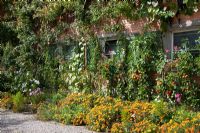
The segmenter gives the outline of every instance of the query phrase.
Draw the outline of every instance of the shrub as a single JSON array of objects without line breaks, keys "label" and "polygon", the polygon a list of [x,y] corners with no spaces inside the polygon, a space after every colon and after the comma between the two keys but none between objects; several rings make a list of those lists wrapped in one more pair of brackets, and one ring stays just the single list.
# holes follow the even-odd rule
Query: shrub
[{"label": "shrub", "polygon": [[112,125],[111,132],[112,133],[124,133],[125,131],[122,123],[115,123]]},{"label": "shrub", "polygon": [[56,104],[62,99],[65,97],[61,94],[59,93],[55,93],[57,94],[53,95],[51,101]]},{"label": "shrub", "polygon": [[11,94],[7,93],[1,93],[0,102],[0,108],[9,109],[11,109],[13,104]]},{"label": "shrub", "polygon": [[78,113],[77,115],[76,113],[72,120],[73,125],[77,126],[81,125],[85,125],[86,123],[86,114],[84,113]]},{"label": "shrub", "polygon": [[150,103],[152,104],[152,108],[151,112],[150,110],[151,114],[149,118],[151,121],[157,124],[161,125],[165,123],[169,122],[172,117],[174,113],[172,112],[175,112],[175,108],[172,107],[174,106],[170,107],[170,105],[166,102],[165,102],[162,100],[158,101],[157,101]]},{"label": "shrub", "polygon": [[81,94],[76,93],[69,95],[65,98],[60,100],[59,102],[48,103],[43,103],[38,109],[37,115],[40,119],[45,120],[55,120],[64,124],[83,125],[87,125],[91,130],[98,131],[106,131],[114,133],[133,132],[194,132],[198,132],[200,128],[200,117],[199,113],[192,112],[188,111],[184,107],[180,108],[180,106],[172,106],[163,100],[151,102],[151,103],[143,101],[134,101],[136,102],[123,101],[109,97],[101,97],[97,95],[89,94]]},{"label": "shrub", "polygon": [[16,95],[15,94],[12,98],[13,102],[13,111],[15,112],[19,112],[24,111],[25,107],[25,98],[21,92],[17,92]]},{"label": "shrub", "polygon": [[93,102],[96,98],[96,96],[91,94],[87,95],[82,93],[73,93],[67,96],[67,97],[59,101],[59,105],[62,106],[67,106],[74,105],[85,104],[87,106],[91,107],[95,106],[93,104]]},{"label": "shrub", "polygon": [[88,113],[86,117],[86,121],[90,129],[96,131],[105,131],[111,128],[112,124],[112,123],[116,121],[116,114],[115,110],[112,106],[106,105],[100,105],[95,107]]},{"label": "shrub", "polygon": [[40,120],[53,120],[54,114],[55,116],[55,111],[57,110],[56,106],[53,104],[42,103],[38,108],[37,111],[37,118]]},{"label": "shrub", "polygon": [[141,121],[133,124],[133,125],[130,130],[130,132],[134,132],[138,133],[143,132],[156,132],[158,129],[157,125],[156,125],[153,123],[147,120],[143,120]]},{"label": "shrub", "polygon": [[52,117],[52,119],[64,124],[71,124],[72,122],[71,123],[73,115],[73,111],[68,107],[56,107],[56,109]]},{"label": "shrub", "polygon": [[[89,112],[92,107],[94,106],[93,103],[93,99],[95,99],[95,95],[89,94],[88,95],[79,93],[74,93],[69,95],[65,98],[63,99],[60,98],[63,97],[59,94],[56,94],[56,96],[53,96],[54,100],[52,100],[50,101],[54,103],[51,105],[55,106],[55,110],[53,115],[51,119],[55,120],[64,124],[72,124],[77,126],[80,125],[85,125],[86,123],[86,116]],[[57,101],[58,99],[62,99],[61,100]],[[57,106],[56,104],[57,102]]]},{"label": "shrub", "polygon": [[148,117],[150,114],[151,108],[152,110],[152,105],[150,103],[146,102],[143,102],[137,101],[135,102],[130,106],[125,107],[122,111],[122,122],[127,123],[125,122],[130,122],[132,123],[141,121]]},{"label": "shrub", "polygon": [[113,105],[115,103],[115,99],[112,97],[107,96],[105,97],[98,97],[94,102],[95,107],[96,106],[103,105]]},{"label": "shrub", "polygon": [[172,120],[171,120],[167,123],[166,123],[159,127],[160,132],[166,133],[171,132],[187,132],[198,133],[200,130],[200,124],[199,124],[200,122],[199,115],[198,115],[191,120],[187,119],[183,121],[180,123],[176,122]]}]

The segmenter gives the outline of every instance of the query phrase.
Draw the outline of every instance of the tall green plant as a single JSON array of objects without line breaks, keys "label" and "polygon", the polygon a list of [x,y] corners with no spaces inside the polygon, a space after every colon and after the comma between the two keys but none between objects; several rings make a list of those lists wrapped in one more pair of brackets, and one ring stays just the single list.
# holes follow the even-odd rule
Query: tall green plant
[{"label": "tall green plant", "polygon": [[155,82],[152,76],[156,71],[155,61],[159,58],[158,57],[157,53],[154,51],[158,51],[161,46],[161,41],[157,39],[160,38],[158,33],[147,33],[147,34],[136,36],[133,38],[128,48],[128,68],[129,84],[127,88],[127,94],[129,99],[152,99],[152,95],[154,83]]}]

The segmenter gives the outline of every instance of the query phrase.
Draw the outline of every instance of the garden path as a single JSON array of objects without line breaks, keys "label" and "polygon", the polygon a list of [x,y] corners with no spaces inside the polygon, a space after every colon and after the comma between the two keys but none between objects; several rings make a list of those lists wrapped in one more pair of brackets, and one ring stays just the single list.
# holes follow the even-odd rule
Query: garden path
[{"label": "garden path", "polygon": [[77,126],[65,125],[55,122],[45,122],[37,120],[36,121],[35,115],[26,113],[14,113],[10,111],[6,110],[0,109],[0,133],[94,133],[94,132],[87,130],[86,127],[82,126]]}]

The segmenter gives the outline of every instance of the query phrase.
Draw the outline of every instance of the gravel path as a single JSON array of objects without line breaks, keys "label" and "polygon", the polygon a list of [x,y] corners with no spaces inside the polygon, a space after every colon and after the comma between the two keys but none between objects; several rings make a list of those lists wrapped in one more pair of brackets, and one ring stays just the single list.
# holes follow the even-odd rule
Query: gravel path
[{"label": "gravel path", "polygon": [[13,112],[0,109],[0,133],[94,133],[94,132],[87,130],[86,127],[82,126],[75,126],[63,125],[59,123],[53,122],[45,122],[37,120],[36,120],[34,115],[30,114],[13,113]]}]

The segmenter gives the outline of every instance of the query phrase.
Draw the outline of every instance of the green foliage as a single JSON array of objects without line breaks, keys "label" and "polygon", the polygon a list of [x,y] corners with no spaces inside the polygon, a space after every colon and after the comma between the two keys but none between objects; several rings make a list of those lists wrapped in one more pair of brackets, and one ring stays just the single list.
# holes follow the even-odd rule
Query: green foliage
[{"label": "green foliage", "polygon": [[151,111],[150,119],[155,123],[162,125],[163,124],[169,122],[170,118],[171,120],[173,115],[174,110],[173,106],[171,107],[170,108],[170,104],[167,103],[162,100],[158,101],[154,101],[152,104],[153,108]]},{"label": "green foliage", "polygon": [[0,85],[1,91],[6,92],[10,90],[10,84],[8,84],[12,81],[11,80],[5,73],[0,71],[0,81],[1,81]]},{"label": "green foliage", "polygon": [[88,68],[91,72],[92,71],[96,72],[97,70],[97,66],[99,61],[101,57],[101,51],[102,53],[101,48],[101,46],[100,46],[98,41],[97,38],[91,38],[88,43]]},{"label": "green foliage", "polygon": [[123,101],[109,97],[105,98],[97,95],[85,94],[81,93],[73,93],[62,99],[56,104],[48,103],[41,104],[41,105],[38,109],[37,117],[43,120],[55,120],[64,124],[83,125],[87,125],[91,130],[98,131],[102,131],[121,132],[119,131],[128,132],[155,132],[157,131],[162,132],[175,131],[180,130],[184,132],[189,131],[199,131],[199,120],[200,116],[199,112],[193,112],[182,106],[180,107],[170,106],[172,105],[162,100],[153,102],[135,101],[137,102]]},{"label": "green foliage", "polygon": [[[160,75],[157,79],[157,84],[155,88],[156,88],[157,95],[159,95],[167,100],[171,103],[182,104],[186,104],[194,109],[198,109],[199,107],[199,86],[198,79],[195,79],[195,77],[198,77],[198,64],[196,64],[195,59],[197,62],[198,58],[199,57],[196,58],[192,56],[190,52],[181,50],[183,51],[176,52],[175,55],[175,59],[172,61],[161,62],[159,63],[164,63],[164,67],[160,71],[162,75]],[[182,95],[180,101],[177,103],[176,95],[178,94]]]},{"label": "green foliage", "polygon": [[11,109],[13,105],[12,95],[10,93],[6,92],[0,92],[0,108],[7,109]]},{"label": "green foliage", "polygon": [[41,120],[52,120],[56,110],[55,107],[55,105],[51,104],[50,104],[45,103],[41,104],[37,110],[37,118]]},{"label": "green foliage", "polygon": [[13,102],[13,111],[16,112],[20,112],[24,110],[25,108],[25,104],[26,100],[22,93],[21,92],[17,92],[12,98]]},{"label": "green foliage", "polygon": [[[182,101],[190,106],[199,108],[199,86],[193,78],[199,75],[199,58],[193,59],[191,54],[187,52],[181,52],[176,55],[177,61],[174,67],[171,67],[169,73],[165,73],[164,70],[168,60],[164,57],[161,47],[161,33],[147,33],[136,36],[129,41],[123,36],[118,36],[116,55],[109,59],[103,58],[102,52],[95,29],[102,29],[106,32],[111,32],[120,33],[124,28],[120,21],[124,18],[130,20],[147,19],[148,21],[144,28],[158,22],[162,28],[167,26],[171,18],[180,13],[189,14],[193,13],[197,9],[199,2],[185,0],[183,5],[169,0],[166,9],[164,1],[148,1],[144,0],[140,1],[91,1],[47,1],[25,0],[23,1],[1,1],[0,5],[4,14],[1,18],[0,29],[0,59],[1,63],[0,70],[0,86],[5,91],[17,92],[20,91],[26,94],[38,88],[45,90],[58,90],[59,87],[69,92],[85,92],[87,93],[96,92],[110,96],[133,100],[137,99],[144,100],[151,100],[158,95],[172,103],[176,103],[175,94],[182,94]],[[72,58],[65,60],[66,56],[64,46],[72,45],[72,40],[76,42],[74,51],[66,55]],[[54,104],[62,97],[58,95],[53,98]],[[160,74],[156,82],[154,75],[157,73]],[[33,98],[33,103],[38,103],[37,98]],[[115,21],[117,24],[110,24]]]},{"label": "green foliage", "polygon": [[196,57],[198,58],[195,58],[194,63],[195,63],[194,66],[195,64],[194,69],[197,69],[195,71],[198,76],[200,76],[200,57]]},{"label": "green foliage", "polygon": [[55,104],[63,98],[64,98],[64,95],[63,95],[59,93],[55,93],[57,94],[53,95],[51,99],[52,103],[54,103]]},{"label": "green foliage", "polygon": [[154,51],[158,51],[161,46],[160,40],[156,39],[159,38],[159,34],[153,33],[148,33],[143,35],[137,36],[132,39],[131,43],[128,48],[128,75],[129,81],[128,79],[129,84],[127,88],[127,91],[128,99],[149,99],[153,98],[151,93],[153,90],[154,83],[154,79],[150,76],[155,73],[156,69],[156,63],[155,61],[160,58],[159,57]]},{"label": "green foliage", "polygon": [[116,120],[116,114],[115,110],[112,106],[108,106],[100,105],[95,107],[87,114],[86,119],[88,125],[91,130],[98,131],[105,131],[111,128],[112,123]]}]

